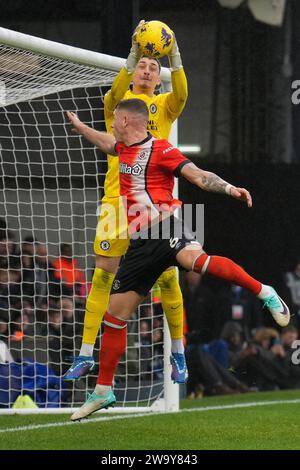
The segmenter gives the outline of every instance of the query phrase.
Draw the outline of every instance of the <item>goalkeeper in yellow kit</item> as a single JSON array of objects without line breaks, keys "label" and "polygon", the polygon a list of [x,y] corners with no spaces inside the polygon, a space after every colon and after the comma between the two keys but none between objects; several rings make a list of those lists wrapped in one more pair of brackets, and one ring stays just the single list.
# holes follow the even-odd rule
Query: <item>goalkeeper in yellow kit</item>
[{"label": "goalkeeper in yellow kit", "polygon": [[[111,287],[120,262],[120,258],[126,253],[129,243],[129,239],[126,234],[126,216],[122,217],[122,205],[119,184],[119,162],[117,157],[108,155],[108,169],[105,180],[104,189],[105,195],[102,200],[101,211],[94,244],[94,249],[96,256],[96,265],[92,281],[92,285],[86,304],[82,345],[78,356],[64,376],[64,380],[76,380],[87,374],[94,366],[93,349],[102,319],[107,309]],[[107,131],[111,133],[111,124],[113,120],[113,113],[116,106],[122,99],[139,98],[147,104],[149,111],[148,131],[155,137],[168,139],[172,124],[181,113],[187,100],[187,83],[177,43],[174,35],[174,45],[168,57],[170,66],[172,83],[172,92],[155,95],[155,90],[160,84],[160,63],[155,59],[143,56],[142,57],[133,34],[132,46],[125,66],[115,78],[111,88],[104,98],[104,112]],[[164,272],[157,281],[161,294],[162,305],[166,316],[172,341],[171,348],[172,380],[177,383],[184,383],[188,377],[184,355],[183,336],[183,300],[177,277],[176,269],[173,267]],[[102,228],[110,226],[111,207],[116,217],[116,228],[108,233]],[[132,89],[128,88],[132,82]]]}]

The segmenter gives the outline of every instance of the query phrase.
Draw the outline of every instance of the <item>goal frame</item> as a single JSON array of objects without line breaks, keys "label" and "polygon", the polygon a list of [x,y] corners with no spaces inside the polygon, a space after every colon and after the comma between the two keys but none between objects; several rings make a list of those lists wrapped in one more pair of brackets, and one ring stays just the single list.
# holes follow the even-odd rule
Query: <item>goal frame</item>
[{"label": "goal frame", "polygon": [[[43,55],[52,58],[60,59],[75,63],[113,71],[117,73],[125,64],[125,59],[79,48],[33,36],[0,27],[0,44]],[[118,407],[108,410],[108,412],[126,413],[155,412],[174,412],[179,410],[179,386],[171,381],[171,367],[169,358],[171,353],[171,341],[169,331],[166,320],[164,315],[164,397],[158,399],[150,406],[146,407],[142,406]],[[28,414],[47,413],[52,414],[69,413],[73,412],[76,408],[67,407],[65,408],[49,408],[27,409],[0,408],[0,415],[15,414]],[[161,72],[162,83],[164,91],[171,91],[171,74],[168,68],[162,67]],[[173,125],[171,130],[170,141],[173,145],[177,146],[177,120]],[[176,181],[174,192],[176,198],[178,194],[178,186]],[[71,87],[66,85],[65,90],[76,87]]]}]

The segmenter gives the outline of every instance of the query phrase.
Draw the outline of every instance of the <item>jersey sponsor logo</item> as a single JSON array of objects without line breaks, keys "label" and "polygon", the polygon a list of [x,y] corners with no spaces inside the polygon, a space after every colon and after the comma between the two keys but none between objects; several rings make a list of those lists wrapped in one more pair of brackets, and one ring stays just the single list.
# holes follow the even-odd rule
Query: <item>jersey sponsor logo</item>
[{"label": "jersey sponsor logo", "polygon": [[151,114],[155,114],[157,111],[157,107],[153,102],[149,107],[150,112]]},{"label": "jersey sponsor logo", "polygon": [[154,120],[149,120],[148,123],[147,130],[150,131],[156,131],[158,130],[157,125]]},{"label": "jersey sponsor logo", "polygon": [[134,176],[138,176],[143,172],[143,168],[138,164],[134,164],[133,166],[127,165],[127,163],[120,163],[119,168],[120,173],[125,174],[129,174]]},{"label": "jersey sponsor logo", "polygon": [[174,149],[174,147],[172,146],[170,147],[166,148],[168,149],[163,150],[163,154],[165,154]]},{"label": "jersey sponsor logo", "polygon": [[100,246],[103,251],[106,251],[110,249],[110,244],[107,240],[103,240],[102,242],[101,240]]},{"label": "jersey sponsor logo", "polygon": [[138,156],[138,159],[141,160],[143,160],[149,158],[151,151],[152,150],[146,150],[142,151]]},{"label": "jersey sponsor logo", "polygon": [[114,280],[112,287],[113,287],[113,290],[118,290],[120,287],[120,280]]}]

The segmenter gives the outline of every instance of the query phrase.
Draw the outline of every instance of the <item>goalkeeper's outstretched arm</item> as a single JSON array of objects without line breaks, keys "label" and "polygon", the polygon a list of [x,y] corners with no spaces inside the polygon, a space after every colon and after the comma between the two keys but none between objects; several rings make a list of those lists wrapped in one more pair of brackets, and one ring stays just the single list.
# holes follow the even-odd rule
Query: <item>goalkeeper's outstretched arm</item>
[{"label": "goalkeeper's outstretched arm", "polygon": [[126,61],[125,67],[123,67],[115,78],[112,84],[111,88],[106,94],[104,98],[104,103],[105,119],[107,119],[113,112],[117,104],[123,99],[124,95],[128,89],[130,84],[132,80],[132,76],[136,66],[141,56],[141,52],[136,41],[136,31],[142,26],[145,21],[141,20],[134,32],[132,36],[132,43],[130,51]]},{"label": "goalkeeper's outstretched arm", "polygon": [[172,92],[168,94],[167,100],[167,104],[170,112],[172,116],[173,120],[179,116],[183,110],[188,96],[188,90],[187,81],[183,67],[180,53],[174,32],[173,31],[174,41],[173,46],[168,56],[171,73],[172,85]]},{"label": "goalkeeper's outstretched arm", "polygon": [[102,151],[107,154],[113,155],[117,156],[115,149],[116,140],[114,136],[105,132],[101,132],[94,129],[88,126],[81,122],[75,113],[67,111],[67,115],[69,120],[72,125],[73,126],[71,130],[75,133],[82,136],[90,142],[96,146]]}]

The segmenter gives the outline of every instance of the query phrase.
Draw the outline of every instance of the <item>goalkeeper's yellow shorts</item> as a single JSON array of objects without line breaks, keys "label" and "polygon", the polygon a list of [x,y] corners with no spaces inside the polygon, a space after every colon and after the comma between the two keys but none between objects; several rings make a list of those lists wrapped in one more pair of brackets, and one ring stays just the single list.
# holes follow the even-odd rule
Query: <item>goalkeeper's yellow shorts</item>
[{"label": "goalkeeper's yellow shorts", "polygon": [[101,202],[100,213],[99,219],[96,231],[96,235],[94,243],[94,250],[95,254],[110,257],[119,257],[124,255],[128,248],[130,240],[128,236],[127,223],[127,218],[121,197],[109,198],[104,197]]}]

